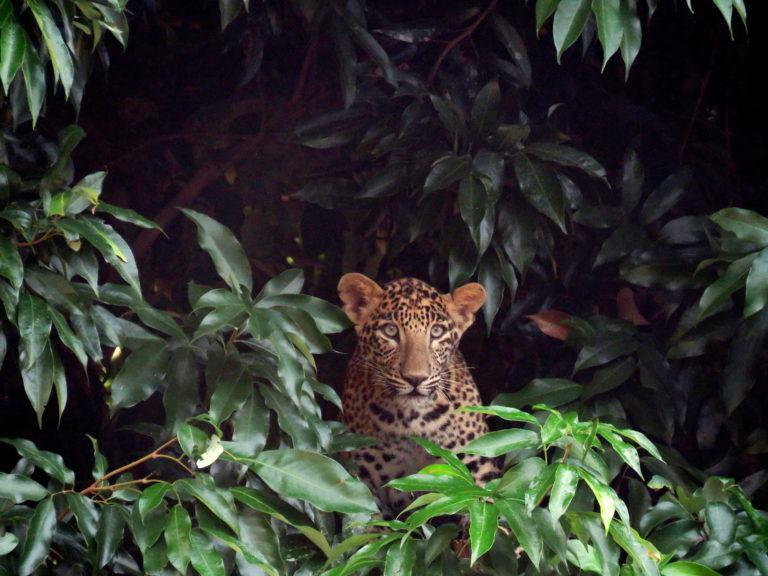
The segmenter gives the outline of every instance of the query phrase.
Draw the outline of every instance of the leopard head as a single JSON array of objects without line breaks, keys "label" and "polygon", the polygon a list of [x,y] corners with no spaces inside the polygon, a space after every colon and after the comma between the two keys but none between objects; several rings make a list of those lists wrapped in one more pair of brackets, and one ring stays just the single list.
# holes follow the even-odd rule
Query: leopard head
[{"label": "leopard head", "polygon": [[341,277],[338,288],[344,311],[354,324],[358,337],[358,357],[373,376],[376,384],[387,386],[397,395],[430,396],[450,379],[448,369],[452,356],[456,353],[461,336],[474,321],[475,314],[485,301],[485,290],[479,283],[471,283],[458,288],[451,294],[441,294],[433,287],[418,279],[404,278],[387,283],[382,287],[363,274],[351,273]]}]

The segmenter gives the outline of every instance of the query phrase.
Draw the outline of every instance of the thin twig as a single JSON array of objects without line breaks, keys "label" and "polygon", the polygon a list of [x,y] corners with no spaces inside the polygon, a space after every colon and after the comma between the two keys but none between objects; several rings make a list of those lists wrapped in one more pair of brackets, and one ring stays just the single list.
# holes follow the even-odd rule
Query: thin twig
[{"label": "thin twig", "polygon": [[47,231],[40,237],[29,242],[16,242],[14,243],[16,247],[29,247],[34,246],[46,241],[51,238],[57,233],[52,229]]},{"label": "thin twig", "polygon": [[140,465],[148,461],[161,457],[160,452],[177,442],[178,438],[174,436],[152,452],[142,457],[112,471],[95,480],[92,484],[80,492],[81,495],[88,495],[101,489],[98,485],[113,477],[119,475]]},{"label": "thin twig", "polygon": [[450,52],[460,43],[468,37],[472,35],[477,28],[496,6],[498,0],[492,0],[485,10],[460,34],[450,42],[446,46],[440,54],[438,58],[435,62],[427,78],[426,83],[429,87],[434,79],[443,61]]}]

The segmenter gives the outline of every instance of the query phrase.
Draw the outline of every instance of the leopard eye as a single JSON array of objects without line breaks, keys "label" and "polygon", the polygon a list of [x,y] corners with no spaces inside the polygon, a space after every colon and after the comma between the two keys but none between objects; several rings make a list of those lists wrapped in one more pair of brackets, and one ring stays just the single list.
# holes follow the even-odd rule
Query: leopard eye
[{"label": "leopard eye", "polygon": [[446,330],[444,326],[436,324],[431,327],[430,332],[430,336],[433,338],[438,338],[442,336],[445,332]]},{"label": "leopard eye", "polygon": [[398,337],[399,333],[398,327],[393,323],[389,323],[384,325],[381,329],[384,335],[390,338],[396,339]]}]

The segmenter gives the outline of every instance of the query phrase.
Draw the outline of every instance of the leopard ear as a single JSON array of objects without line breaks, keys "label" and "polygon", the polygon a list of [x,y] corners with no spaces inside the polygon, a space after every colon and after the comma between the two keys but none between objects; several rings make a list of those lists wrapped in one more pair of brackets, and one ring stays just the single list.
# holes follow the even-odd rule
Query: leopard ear
[{"label": "leopard ear", "polygon": [[341,278],[338,285],[338,292],[343,305],[343,310],[354,324],[358,326],[364,323],[380,303],[383,292],[382,288],[374,281],[362,274],[356,273],[348,273]]},{"label": "leopard ear", "polygon": [[446,302],[447,308],[450,315],[461,332],[465,331],[474,321],[476,312],[481,308],[485,301],[486,297],[486,292],[483,286],[478,283],[470,283],[455,289],[452,294],[443,296]]}]

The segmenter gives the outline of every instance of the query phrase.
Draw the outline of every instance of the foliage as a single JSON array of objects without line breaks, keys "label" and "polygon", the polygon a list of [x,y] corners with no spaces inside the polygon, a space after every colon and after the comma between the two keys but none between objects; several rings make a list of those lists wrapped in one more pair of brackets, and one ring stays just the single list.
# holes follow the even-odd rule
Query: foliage
[{"label": "foliage", "polygon": [[[391,276],[421,253],[433,282],[455,286],[476,276],[489,291],[484,324],[494,339],[524,337],[530,354],[544,358],[522,390],[503,384],[492,406],[472,408],[516,424],[472,441],[466,452],[505,458],[504,477],[478,488],[457,455],[416,439],[437,461],[417,474],[391,481],[392,488],[421,494],[397,520],[376,520],[373,496],[341,464],[345,450],[370,442],[324,416],[320,406],[341,405],[336,390],[318,380],[315,355],[333,350],[329,336],[348,328],[347,318],[332,304],[304,293],[303,271],[268,268],[270,279],[255,290],[252,264],[262,265],[228,228],[197,210],[183,209],[217,278],[215,287],[189,282],[186,302],[162,306],[119,230],[127,223],[156,233],[153,221],[102,200],[103,171],[76,180],[70,156],[85,134],[77,126],[63,129],[54,144],[41,136],[5,133],[0,178],[0,354],[4,393],[27,396],[39,428],[55,429],[72,397],[93,396],[103,416],[88,472],[28,439],[5,438],[2,447],[20,457],[0,473],[0,573],[257,574],[354,574],[569,573],[694,575],[768,573],[768,520],[734,481],[714,475],[738,455],[765,453],[766,419],[755,399],[762,385],[754,377],[766,331],[768,220],[753,211],[729,207],[704,218],[683,205],[702,177],[686,166],[646,180],[639,150],[632,145],[616,170],[571,137],[560,106],[542,107],[534,96],[540,85],[526,36],[552,32],[558,62],[581,36],[584,55],[599,39],[603,67],[619,51],[628,75],[640,47],[643,15],[654,15],[656,1],[536,0],[535,27],[519,34],[518,12],[493,1],[416,22],[384,3],[287,2],[312,36],[290,103],[299,103],[311,63],[324,40],[337,57],[338,108],[300,123],[292,138],[313,154],[314,172],[287,175],[302,184],[285,199],[341,214],[346,224],[342,266]],[[77,109],[95,50],[108,63],[102,35],[106,29],[124,46],[127,36],[126,3],[108,0],[0,2],[0,74],[15,123],[38,119],[46,92],[60,84]],[[241,83],[246,84],[259,72],[266,44],[280,35],[271,3],[219,0],[222,29],[247,19],[250,46]],[[680,454],[692,426],[698,449],[722,460],[703,474]],[[101,454],[116,432],[151,441],[153,448]],[[713,0],[730,28],[734,9],[746,25],[746,8],[741,0]],[[726,368],[706,379],[706,356],[718,342],[728,342],[716,359]],[[597,283],[617,298],[608,304],[600,299]],[[223,173],[230,183],[238,178],[231,165]],[[565,299],[558,287],[581,297]]]},{"label": "foliage", "polygon": [[49,62],[53,73],[53,89],[61,84],[66,98],[78,109],[82,100],[84,87],[93,65],[93,55],[97,50],[103,63],[108,66],[109,58],[101,39],[106,30],[124,47],[128,39],[128,23],[125,12],[127,0],[88,0],[70,1],[27,0],[23,3],[3,0],[0,4],[0,76],[6,98],[16,124],[30,117],[35,124],[44,104],[48,83],[46,77]]}]

